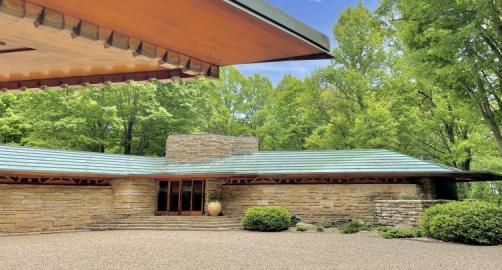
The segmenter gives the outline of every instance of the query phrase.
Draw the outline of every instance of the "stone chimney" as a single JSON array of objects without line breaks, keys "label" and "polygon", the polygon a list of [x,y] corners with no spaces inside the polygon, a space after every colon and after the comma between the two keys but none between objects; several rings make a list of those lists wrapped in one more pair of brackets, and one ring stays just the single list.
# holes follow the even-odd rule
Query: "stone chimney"
[{"label": "stone chimney", "polygon": [[234,155],[240,155],[253,153],[258,151],[258,140],[256,137],[246,136],[227,136],[204,133],[196,133],[189,135],[172,135],[168,137],[166,145],[166,158],[168,162],[205,162],[220,159]]}]

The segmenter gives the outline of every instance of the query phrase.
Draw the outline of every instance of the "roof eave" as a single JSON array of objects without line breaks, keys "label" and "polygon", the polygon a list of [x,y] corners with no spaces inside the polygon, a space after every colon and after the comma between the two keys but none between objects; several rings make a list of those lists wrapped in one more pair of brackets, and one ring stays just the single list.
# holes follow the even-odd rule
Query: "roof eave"
[{"label": "roof eave", "polygon": [[295,61],[314,60],[330,60],[334,59],[333,55],[332,55],[328,52],[324,52],[322,53],[310,55],[300,56],[284,58],[270,60],[259,62],[257,63],[267,63],[276,62]]},{"label": "roof eave", "polygon": [[248,13],[249,14],[288,33],[296,36],[304,40],[323,51],[329,54],[330,48],[330,41],[327,36],[293,17],[262,0],[222,0],[225,2]]},{"label": "roof eave", "polygon": [[483,181],[497,181],[502,180],[502,174],[495,173],[491,172],[477,171],[459,171],[451,174],[454,176],[456,181],[459,182],[464,182]]},{"label": "roof eave", "polygon": [[342,178],[347,177],[388,177],[411,178],[431,178],[436,180],[443,179],[453,179],[458,182],[483,181],[489,181],[502,180],[502,174],[486,172],[470,172],[466,171],[450,172],[386,172],[330,173],[318,173],[314,172],[310,173],[243,173],[236,172],[218,173],[163,173],[141,174],[104,174],[71,172],[28,171],[0,170],[0,175],[31,176],[63,177],[84,178],[115,179],[135,179],[139,180],[144,179],[203,178],[209,179],[235,177],[290,177],[338,177]]}]

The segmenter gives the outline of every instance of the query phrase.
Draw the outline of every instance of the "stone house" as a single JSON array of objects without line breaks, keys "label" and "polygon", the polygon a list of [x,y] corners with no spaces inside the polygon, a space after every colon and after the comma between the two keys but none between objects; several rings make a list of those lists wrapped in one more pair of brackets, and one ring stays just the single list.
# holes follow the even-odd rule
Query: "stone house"
[{"label": "stone house", "polygon": [[223,197],[223,215],[237,220],[249,206],[272,205],[283,206],[307,221],[361,219],[369,222],[392,225],[415,224],[422,209],[444,199],[455,199],[451,189],[454,182],[497,179],[502,176],[491,173],[466,172],[385,150],[289,151],[262,152],[258,150],[258,140],[254,137],[234,137],[201,133],[190,135],[174,135],[167,138],[166,157],[147,157],[70,151],[8,146],[0,145],[0,233],[20,233],[84,229],[95,223],[110,220],[129,218],[146,218],[165,214],[167,220],[173,216],[205,216],[210,193],[220,193]]},{"label": "stone house", "polygon": [[[385,150],[307,151],[303,152],[259,152],[257,138],[196,134],[171,136],[167,140],[166,157],[143,157],[7,146],[0,145],[0,234],[73,230],[90,228],[93,224],[115,220],[129,224],[127,219],[148,220],[158,215],[164,218],[154,222],[166,222],[178,216],[188,216],[195,222],[203,221],[194,217],[205,215],[210,193],[220,193],[224,196],[223,214],[236,220],[247,207],[257,205],[280,205],[303,217],[306,221],[359,219],[386,224],[416,223],[416,216],[423,208],[436,203],[435,199],[452,199],[451,186],[457,181],[491,180],[502,178],[497,174],[464,172]],[[109,83],[188,80],[200,77],[219,78],[220,68],[230,65],[280,61],[332,59],[328,37],[262,0],[174,1],[146,0],[86,0],[0,0],[0,46],[1,62],[6,68],[0,69],[0,93],[30,88],[63,87]],[[404,198],[416,200],[396,201]]]}]

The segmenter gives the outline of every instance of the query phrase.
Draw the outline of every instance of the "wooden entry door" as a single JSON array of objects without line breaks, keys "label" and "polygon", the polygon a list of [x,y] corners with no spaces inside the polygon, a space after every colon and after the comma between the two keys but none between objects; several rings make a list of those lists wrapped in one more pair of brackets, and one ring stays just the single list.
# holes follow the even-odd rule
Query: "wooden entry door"
[{"label": "wooden entry door", "polygon": [[202,215],[203,211],[204,197],[204,180],[172,180],[170,181],[164,181],[160,182],[160,185],[158,199],[158,213],[166,215],[176,215],[197,216]]}]

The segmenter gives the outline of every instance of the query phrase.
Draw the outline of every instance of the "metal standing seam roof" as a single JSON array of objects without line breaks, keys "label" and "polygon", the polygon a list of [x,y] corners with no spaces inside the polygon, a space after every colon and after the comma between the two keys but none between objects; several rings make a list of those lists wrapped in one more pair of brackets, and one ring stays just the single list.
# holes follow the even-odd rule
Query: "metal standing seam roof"
[{"label": "metal standing seam roof", "polygon": [[233,156],[210,162],[198,163],[168,163],[164,157],[152,157],[57,150],[0,145],[0,172],[32,172],[62,174],[84,174],[110,176],[159,175],[168,175],[225,174],[250,175],[260,174],[264,175],[279,174],[339,174],[362,173],[449,173],[462,172],[456,169],[439,165],[402,154],[386,150],[346,150],[324,151],[293,151],[259,152],[247,155]]}]

